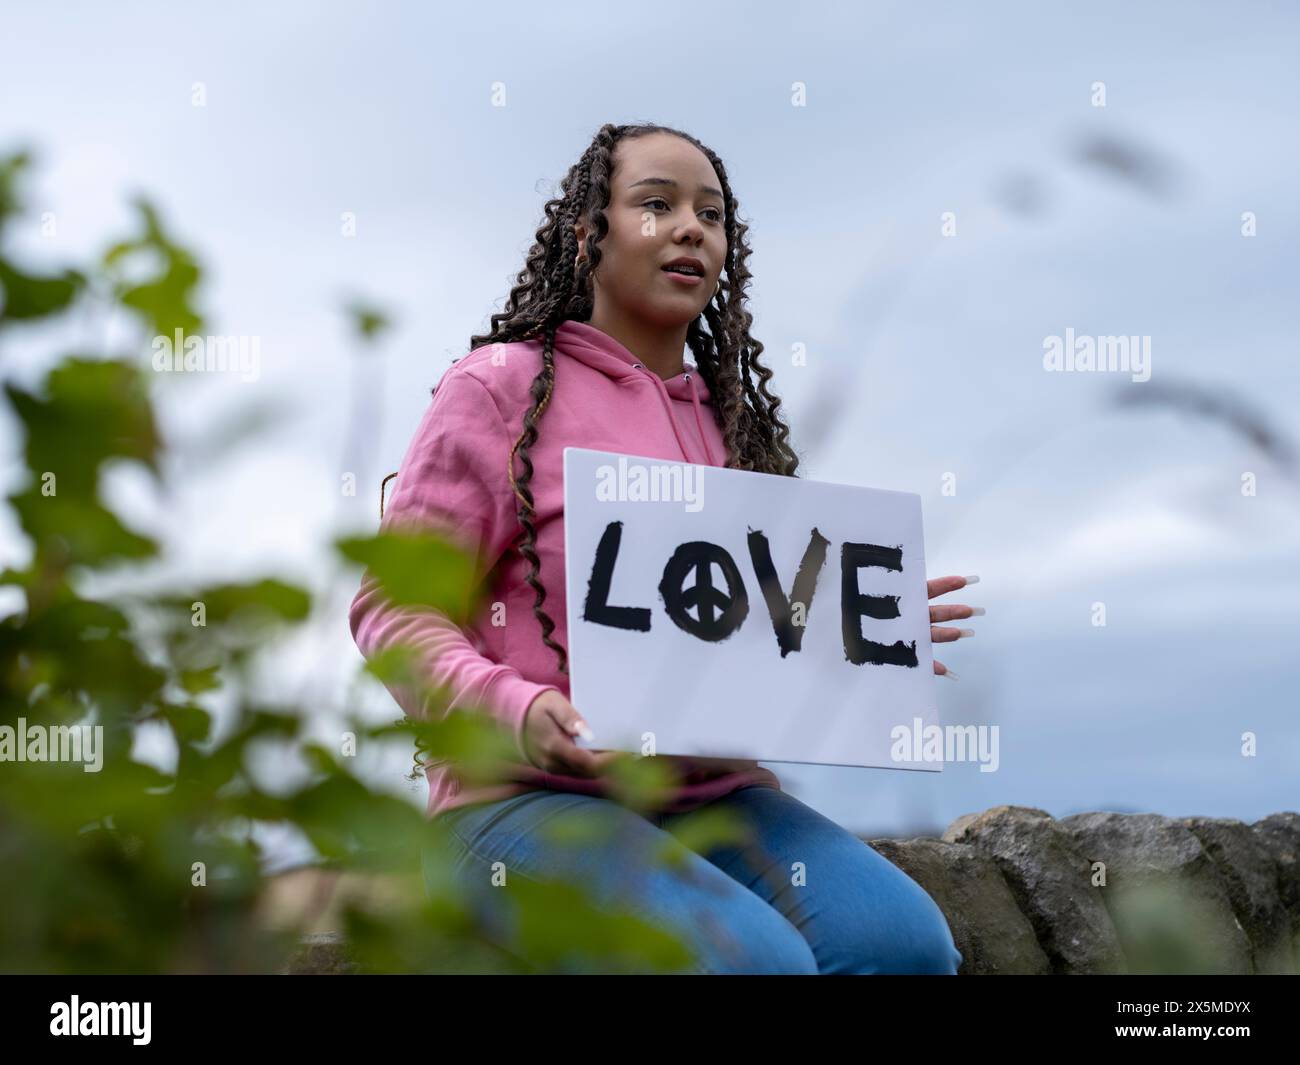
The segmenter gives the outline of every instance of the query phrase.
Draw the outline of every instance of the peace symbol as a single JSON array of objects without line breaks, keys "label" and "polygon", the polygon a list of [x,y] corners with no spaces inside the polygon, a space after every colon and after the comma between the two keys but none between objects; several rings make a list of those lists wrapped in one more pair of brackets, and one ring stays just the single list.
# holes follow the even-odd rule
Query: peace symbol
[{"label": "peace symbol", "polygon": [[[747,617],[749,606],[743,579],[730,553],[718,545],[704,541],[690,541],[679,546],[668,561],[658,589],[670,619],[682,630],[709,642],[721,642],[736,631]],[[726,587],[725,592],[714,583],[713,568],[715,564],[720,568]],[[693,577],[692,583],[687,587],[687,577]]]}]

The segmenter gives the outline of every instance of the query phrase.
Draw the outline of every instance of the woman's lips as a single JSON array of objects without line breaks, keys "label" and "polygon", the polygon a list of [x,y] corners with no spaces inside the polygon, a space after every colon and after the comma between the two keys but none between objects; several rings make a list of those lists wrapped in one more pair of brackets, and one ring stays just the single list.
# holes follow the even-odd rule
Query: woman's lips
[{"label": "woman's lips", "polygon": [[684,285],[693,286],[700,284],[704,280],[700,276],[674,272],[670,270],[665,269],[661,271],[668,276],[671,280]]}]

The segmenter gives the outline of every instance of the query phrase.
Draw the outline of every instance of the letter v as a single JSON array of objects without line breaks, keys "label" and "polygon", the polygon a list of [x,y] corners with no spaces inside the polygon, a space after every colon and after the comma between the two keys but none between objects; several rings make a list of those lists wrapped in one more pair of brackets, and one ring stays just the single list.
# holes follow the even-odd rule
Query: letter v
[{"label": "letter v", "polygon": [[[761,531],[750,530],[747,539],[752,562],[768,608],[782,658],[792,651],[799,652],[810,611],[818,577],[825,563],[829,541],[814,527],[807,547],[793,583],[791,595],[786,597],[772,561],[769,542]],[[793,606],[797,603],[802,606],[801,624],[795,624],[792,617]]]}]

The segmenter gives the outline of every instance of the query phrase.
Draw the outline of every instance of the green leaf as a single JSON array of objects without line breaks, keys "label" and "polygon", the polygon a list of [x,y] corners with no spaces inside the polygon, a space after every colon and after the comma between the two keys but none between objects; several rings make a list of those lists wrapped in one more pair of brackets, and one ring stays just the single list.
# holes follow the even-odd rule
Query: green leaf
[{"label": "green leaf", "polygon": [[345,310],[355,331],[363,341],[372,342],[392,326],[388,314],[357,298],[349,303]]},{"label": "green leaf", "polygon": [[513,736],[481,707],[469,707],[443,712],[439,706],[448,700],[433,688],[434,696],[429,702],[437,716],[429,720],[404,719],[396,724],[355,728],[356,734],[379,738],[397,735],[409,736],[426,759],[453,762],[466,786],[495,784],[510,779],[510,766],[518,762],[519,756]]},{"label": "green leaf", "polygon": [[127,617],[114,605],[75,598],[65,598],[34,608],[13,632],[31,660],[40,662],[41,676],[30,678],[48,686],[40,704],[52,709],[59,699],[77,708],[76,716],[84,715],[86,707],[77,696],[80,692],[89,696],[100,711],[103,723],[111,724],[153,703],[166,681],[166,673],[145,660],[136,647]]},{"label": "green leaf", "polygon": [[194,603],[203,603],[208,627],[258,626],[270,623],[302,621],[310,614],[311,594],[299,587],[274,578],[265,578],[254,582],[221,584],[184,594],[174,593],[161,596],[157,600],[160,605],[189,616]]},{"label": "green leaf", "polygon": [[134,202],[143,224],[143,235],[135,239],[116,243],[105,252],[101,265],[112,275],[131,257],[142,252],[154,253],[161,263],[160,268],[147,280],[138,284],[130,284],[119,278],[117,289],[119,302],[139,315],[152,335],[171,337],[178,328],[185,334],[198,333],[203,327],[203,320],[192,304],[202,271],[192,254],[172,240],[165,231],[156,209],[144,198]]},{"label": "green leaf", "polygon": [[200,706],[192,704],[174,704],[168,703],[160,708],[159,715],[169,723],[179,743],[185,744],[206,742],[210,736],[212,721],[210,713]]},{"label": "green leaf", "polygon": [[59,571],[75,564],[97,568],[114,561],[147,559],[157,555],[157,543],[151,538],[137,534],[123,526],[114,514],[95,500],[73,495],[44,496],[36,487],[10,497],[23,529],[37,545],[40,560],[52,562]]},{"label": "green leaf", "polygon": [[23,151],[0,158],[0,231],[2,231],[8,219],[18,214],[22,207],[17,187],[24,171],[30,166],[32,158],[29,152]]},{"label": "green leaf", "polygon": [[737,811],[723,807],[708,805],[689,812],[675,821],[672,831],[674,838],[688,850],[700,854],[721,846],[743,847],[755,841],[754,826]]},{"label": "green leaf", "polygon": [[676,775],[665,760],[653,757],[645,757],[629,753],[626,757],[612,760],[607,768],[611,792],[621,803],[633,809],[646,810],[655,808],[672,795],[676,787]]},{"label": "green leaf", "polygon": [[161,444],[143,375],[138,368],[124,361],[67,357],[46,375],[40,395],[29,394],[8,383],[4,388],[26,432],[27,467],[39,476],[54,473],[56,490],[61,494],[71,491],[91,496],[96,488],[100,466],[109,458],[135,460],[158,476],[157,457]]},{"label": "green leaf", "polygon": [[50,316],[63,310],[71,304],[85,285],[85,278],[74,271],[66,271],[58,277],[41,277],[25,274],[0,257],[0,326],[9,321],[30,320]]},{"label": "green leaf", "polygon": [[520,953],[534,960],[543,970],[612,972],[679,971],[688,966],[693,958],[683,939],[666,928],[647,922],[644,918],[618,907],[595,907],[584,888],[566,883],[531,880],[507,874],[507,882],[500,890],[516,908]]},{"label": "green leaf", "polygon": [[390,530],[369,538],[345,538],[336,541],[335,546],[345,558],[363,564],[377,580],[389,601],[395,605],[432,607],[460,623],[470,617],[476,607],[473,562],[469,555],[444,538],[432,534],[405,530]]},{"label": "green leaf", "polygon": [[194,695],[200,694],[206,691],[218,690],[221,686],[219,664],[204,668],[180,670],[178,680],[184,690],[188,693]]},{"label": "green leaf", "polygon": [[362,671],[371,675],[383,683],[395,686],[417,684],[419,677],[418,668],[421,659],[418,651],[410,646],[398,643],[390,645],[372,655],[362,667]]}]

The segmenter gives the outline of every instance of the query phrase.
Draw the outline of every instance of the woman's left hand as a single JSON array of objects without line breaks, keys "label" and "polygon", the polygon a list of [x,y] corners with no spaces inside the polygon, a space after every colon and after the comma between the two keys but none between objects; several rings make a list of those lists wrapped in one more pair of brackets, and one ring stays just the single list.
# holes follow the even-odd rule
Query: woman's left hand
[{"label": "woman's left hand", "polygon": [[[984,609],[955,604],[930,607],[931,635],[932,643],[952,642],[964,637],[974,637],[974,630],[940,626],[932,623],[967,618],[984,614]],[[927,581],[928,598],[932,598],[960,589],[978,581],[979,577],[948,576]],[[956,680],[958,676],[936,659],[934,663],[934,672],[938,675],[946,675]]]}]

